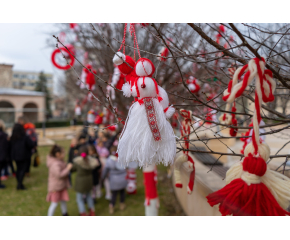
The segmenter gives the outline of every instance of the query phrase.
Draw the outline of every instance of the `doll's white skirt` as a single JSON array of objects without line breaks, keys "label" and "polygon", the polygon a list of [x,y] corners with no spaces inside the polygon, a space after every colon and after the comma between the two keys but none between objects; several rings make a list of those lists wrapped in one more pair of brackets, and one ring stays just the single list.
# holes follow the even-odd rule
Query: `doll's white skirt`
[{"label": "doll's white skirt", "polygon": [[176,153],[176,144],[174,132],[170,124],[167,120],[161,105],[157,99],[153,99],[157,122],[161,137],[161,141],[155,141],[152,134],[147,118],[146,111],[144,104],[140,105],[137,101],[132,105],[129,111],[125,126],[118,146],[118,160],[123,166],[127,166],[129,162],[137,161],[140,167],[149,165],[162,163],[166,166],[170,164],[173,164]]}]

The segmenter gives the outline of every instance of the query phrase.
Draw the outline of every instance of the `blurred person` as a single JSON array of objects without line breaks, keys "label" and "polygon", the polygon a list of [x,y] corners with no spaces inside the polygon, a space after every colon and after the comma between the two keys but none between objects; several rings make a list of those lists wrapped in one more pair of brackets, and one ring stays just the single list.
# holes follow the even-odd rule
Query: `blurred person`
[{"label": "blurred person", "polygon": [[17,123],[23,126],[24,126],[25,122],[26,124],[25,117],[24,116],[20,116],[19,118],[18,116],[18,120]]},{"label": "blurred person", "polygon": [[33,142],[35,146],[32,150],[31,153],[31,155],[29,159],[30,161],[28,165],[27,164],[26,172],[26,176],[28,176],[30,175],[31,159],[33,154],[37,153],[38,138],[35,130],[35,126],[34,124],[30,122],[26,122],[23,126],[25,130],[26,134]]},{"label": "blurred person", "polygon": [[46,199],[49,202],[51,202],[50,206],[48,210],[48,216],[53,216],[56,208],[57,208],[59,202],[60,202],[61,210],[63,216],[68,216],[67,207],[66,201],[69,201],[68,189],[70,185],[69,184],[69,179],[68,177],[73,164],[71,163],[66,164],[64,160],[65,156],[64,149],[57,145],[55,145],[51,148],[50,153],[47,157],[47,165],[49,173],[48,174],[48,193]]},{"label": "blurred person", "polygon": [[95,147],[94,145],[88,145],[88,155],[93,158],[98,162],[98,166],[92,171],[93,181],[92,197],[94,201],[95,204],[96,202],[96,198],[100,198],[101,196],[101,185],[99,184],[101,169],[102,165]]},{"label": "blurred person", "polygon": [[[10,159],[9,156],[9,141],[8,136],[5,132],[5,126],[4,121],[0,119],[0,174],[4,168],[7,167],[7,164]],[[1,177],[0,182],[0,189],[1,189],[5,188],[5,185],[1,184],[1,180],[3,180]]]},{"label": "blurred person", "polygon": [[114,213],[114,208],[116,201],[117,196],[119,193],[120,197],[120,210],[124,210],[125,208],[125,191],[127,184],[127,177],[126,179],[127,173],[126,168],[123,167],[117,160],[118,160],[118,156],[116,152],[117,151],[117,147],[116,146],[112,146],[110,150],[111,150],[111,154],[108,158],[106,162],[106,164],[102,172],[102,176],[101,179],[104,180],[108,175],[110,187],[112,195],[111,200],[109,206],[109,213],[112,214]]},{"label": "blurred person", "polygon": [[76,171],[75,186],[76,195],[76,199],[78,206],[79,212],[81,216],[86,216],[86,212],[85,203],[83,196],[83,194],[86,195],[86,201],[88,205],[89,209],[89,216],[95,216],[95,212],[94,203],[92,198],[91,193],[93,186],[93,177],[92,173],[95,168],[99,165],[98,161],[94,158],[88,155],[88,146],[84,145],[80,147],[79,152],[79,156],[73,159],[73,165],[72,172]]},{"label": "blurred person", "polygon": [[25,116],[20,116],[18,119],[18,123],[24,127],[25,131],[25,132],[30,138],[34,143],[35,145],[36,146],[32,149],[30,158],[29,159],[29,164],[28,162],[26,170],[25,172],[26,176],[29,176],[30,172],[31,160],[32,155],[36,152],[37,152],[37,146],[38,140],[37,135],[35,129],[35,125],[33,123],[29,122]]},{"label": "blurred person", "polygon": [[24,190],[26,189],[22,182],[24,178],[25,172],[30,161],[32,148],[33,149],[35,146],[35,144],[25,133],[24,127],[21,124],[17,123],[13,126],[12,135],[10,140],[11,160],[15,160],[17,167],[16,173],[17,183],[17,190]]},{"label": "blurred person", "polygon": [[[108,157],[110,153],[108,149],[104,146],[104,144],[102,140],[102,138],[98,139],[96,148],[97,150],[98,155],[99,155],[102,166],[105,166],[107,158]],[[105,199],[109,201],[111,200],[111,195],[110,186],[108,178],[107,178],[103,180],[104,185],[106,194],[105,196]]]},{"label": "blurred person", "polygon": [[79,148],[87,144],[87,138],[85,134],[81,133],[79,137],[78,138],[74,138],[72,139],[69,151],[68,162],[71,163],[73,162],[73,159],[79,155]]}]

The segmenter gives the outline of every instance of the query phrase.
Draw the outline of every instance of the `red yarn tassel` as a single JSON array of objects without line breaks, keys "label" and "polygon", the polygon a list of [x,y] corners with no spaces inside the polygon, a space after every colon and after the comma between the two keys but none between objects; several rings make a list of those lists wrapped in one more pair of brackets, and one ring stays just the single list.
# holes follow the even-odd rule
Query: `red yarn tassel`
[{"label": "red yarn tassel", "polygon": [[211,194],[207,196],[208,202],[211,206],[213,206],[220,203],[219,210],[223,216],[229,215],[238,216],[282,216],[289,215],[290,213],[282,209],[265,184],[262,183],[258,184],[253,184],[249,185],[240,178],[234,180],[227,185],[223,188],[218,191]]}]

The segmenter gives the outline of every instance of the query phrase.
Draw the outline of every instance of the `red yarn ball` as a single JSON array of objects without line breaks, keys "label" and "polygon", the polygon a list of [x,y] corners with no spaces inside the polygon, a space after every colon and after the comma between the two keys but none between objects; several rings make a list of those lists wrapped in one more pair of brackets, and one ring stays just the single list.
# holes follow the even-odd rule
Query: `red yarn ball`
[{"label": "red yarn ball", "polygon": [[[135,61],[131,58],[133,57],[127,56],[126,55],[125,61],[127,62],[122,63],[124,64],[118,65],[118,67],[121,73],[125,74],[123,75],[127,75],[130,74],[133,70],[134,72]],[[131,66],[130,68],[128,65],[128,64]]]},{"label": "red yarn ball", "polygon": [[264,159],[260,157],[254,157],[251,153],[246,157],[244,158],[243,163],[243,170],[261,177],[262,176],[266,173],[267,169],[267,165]]}]

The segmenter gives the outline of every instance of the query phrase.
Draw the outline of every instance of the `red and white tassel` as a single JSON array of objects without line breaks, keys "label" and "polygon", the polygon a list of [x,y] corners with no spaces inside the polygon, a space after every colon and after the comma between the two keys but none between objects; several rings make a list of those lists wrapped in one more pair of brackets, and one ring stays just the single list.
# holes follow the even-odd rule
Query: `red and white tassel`
[{"label": "red and white tassel", "polygon": [[[262,101],[267,102],[274,100],[273,92],[276,86],[272,76],[272,72],[265,69],[265,60],[256,58],[251,60],[246,66],[240,68],[235,72],[233,80],[224,94],[224,99],[228,102],[233,102],[237,97],[241,96],[246,87],[256,78],[255,105],[255,110],[253,118],[253,129],[252,142],[246,146],[243,161],[234,165],[227,171],[226,178],[227,185],[223,188],[207,196],[208,201],[211,206],[219,204],[219,209],[222,215],[228,215],[241,216],[245,215],[254,216],[282,216],[290,214],[286,210],[290,202],[290,179],[283,175],[268,169],[266,162],[270,155],[270,149],[268,145],[259,141],[259,124],[261,120],[261,107]],[[246,70],[247,71],[242,81],[238,84],[238,80]]]},{"label": "red and white tassel", "polygon": [[[192,193],[194,185],[195,172],[195,168],[193,159],[189,156],[189,152],[184,150],[182,155],[181,155],[175,160],[174,165],[174,171],[175,183],[176,181],[175,187],[179,188],[183,187],[181,179],[181,167],[183,166],[188,173],[189,171],[189,180],[187,188],[187,193],[190,194]],[[189,150],[189,138],[192,121],[192,113],[193,112],[182,109],[180,111],[181,116],[184,117],[184,121],[182,121],[181,132],[181,136],[182,136],[184,141],[185,141],[184,147]]]}]

